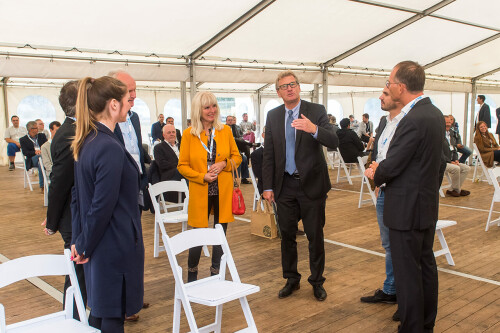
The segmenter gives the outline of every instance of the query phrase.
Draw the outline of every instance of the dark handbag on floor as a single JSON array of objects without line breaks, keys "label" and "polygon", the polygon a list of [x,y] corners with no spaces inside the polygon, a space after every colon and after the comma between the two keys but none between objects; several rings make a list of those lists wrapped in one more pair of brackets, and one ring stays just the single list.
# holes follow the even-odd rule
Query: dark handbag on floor
[{"label": "dark handbag on floor", "polygon": [[237,169],[234,160],[230,159],[231,166],[233,179],[233,183],[232,206],[232,213],[235,215],[243,215],[246,209],[242,193],[240,189],[241,179]]}]

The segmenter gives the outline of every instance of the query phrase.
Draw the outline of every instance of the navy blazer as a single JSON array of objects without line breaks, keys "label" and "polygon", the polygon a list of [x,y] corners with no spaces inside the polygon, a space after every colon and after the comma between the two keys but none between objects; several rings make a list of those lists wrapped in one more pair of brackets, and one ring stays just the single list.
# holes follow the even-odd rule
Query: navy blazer
[{"label": "navy blazer", "polygon": [[[32,164],[31,157],[35,156],[36,154],[35,153],[34,144],[28,136],[29,135],[24,135],[26,136],[21,137],[19,141],[21,146],[21,149],[23,154],[26,158],[26,166],[28,170],[32,168]],[[38,144],[40,148],[47,140],[46,136],[42,133],[38,133],[37,136]]]},{"label": "navy blazer", "polygon": [[386,158],[379,164],[374,176],[374,180],[376,187],[386,183],[384,210],[384,224],[389,228],[402,231],[417,230],[423,230],[435,227],[438,218],[439,198],[439,186],[440,170],[445,127],[443,116],[440,110],[432,104],[429,98],[424,98],[416,103],[413,108],[399,123],[389,147]]},{"label": "navy blazer", "polygon": [[159,121],[154,123],[153,124],[151,130],[151,135],[153,142],[157,141],[158,139],[161,140],[163,139],[162,130],[163,126],[165,126],[165,123],[160,123]]},{"label": "navy blazer", "polygon": [[[144,275],[144,249],[140,213],[138,204],[139,176],[137,164],[112,132],[104,125],[97,123],[97,133],[91,132],[84,141],[75,165],[75,175],[71,207],[72,211],[72,241],[78,252],[91,260],[84,265],[89,306],[96,317],[120,317],[122,313],[122,296],[126,299],[126,313],[131,314],[139,312],[143,305]],[[123,283],[125,290],[125,295],[123,295]]]}]

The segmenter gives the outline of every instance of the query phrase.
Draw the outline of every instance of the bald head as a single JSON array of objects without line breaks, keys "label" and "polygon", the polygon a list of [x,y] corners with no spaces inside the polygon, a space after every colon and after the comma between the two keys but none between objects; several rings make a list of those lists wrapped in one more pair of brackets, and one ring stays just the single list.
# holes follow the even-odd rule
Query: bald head
[{"label": "bald head", "polygon": [[174,126],[175,125],[167,124],[162,128],[164,140],[172,145],[175,144],[176,138],[176,130]]},{"label": "bald head", "polygon": [[136,83],[134,79],[133,79],[131,75],[124,71],[116,71],[114,72],[110,72],[108,75],[113,77],[122,82],[126,85],[128,90],[130,94],[129,103],[132,108],[134,105],[134,101],[136,97]]}]

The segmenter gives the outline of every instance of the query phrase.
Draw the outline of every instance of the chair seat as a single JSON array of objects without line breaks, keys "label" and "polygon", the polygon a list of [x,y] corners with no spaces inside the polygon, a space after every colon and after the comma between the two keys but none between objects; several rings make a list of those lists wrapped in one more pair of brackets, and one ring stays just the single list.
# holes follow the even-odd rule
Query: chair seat
[{"label": "chair seat", "polygon": [[439,220],[437,221],[436,230],[442,229],[447,227],[452,226],[457,224],[457,222],[452,220]]},{"label": "chair seat", "polygon": [[[17,324],[9,325],[14,328],[7,327],[7,333],[50,333],[61,332],[84,333],[96,333],[101,331],[93,327],[87,326],[76,320],[72,319],[52,319],[47,321],[38,322],[25,326],[18,326]],[[19,323],[20,325],[24,323]]]},{"label": "chair seat", "polygon": [[205,280],[199,280],[198,283],[188,284],[185,285],[188,298],[193,302],[209,306],[216,306],[257,292],[261,289],[258,286],[247,284],[230,281],[214,279],[209,278]]},{"label": "chair seat", "polygon": [[161,222],[166,223],[174,223],[183,222],[188,220],[188,214],[185,213],[181,211],[177,212],[173,212],[165,213],[160,216],[161,220]]}]

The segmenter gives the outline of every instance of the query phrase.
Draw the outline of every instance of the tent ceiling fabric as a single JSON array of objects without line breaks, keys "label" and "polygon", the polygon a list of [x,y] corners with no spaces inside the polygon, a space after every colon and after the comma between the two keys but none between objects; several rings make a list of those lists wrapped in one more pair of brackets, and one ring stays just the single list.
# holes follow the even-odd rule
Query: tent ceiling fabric
[{"label": "tent ceiling fabric", "polygon": [[[271,83],[280,68],[304,68],[305,83],[322,83],[320,65],[330,60],[417,15],[421,18],[347,57],[330,67],[329,83],[356,84],[351,72],[345,77],[337,74],[345,68],[359,68],[359,74],[375,75],[379,77],[362,81],[359,86],[372,86],[380,81],[398,61],[410,59],[426,65],[477,43],[500,32],[497,16],[500,11],[500,0],[459,0],[443,2],[439,0],[278,0],[266,1],[269,5],[206,52],[196,63],[195,80],[201,82]],[[139,3],[114,0],[101,1],[91,0],[84,2],[47,0],[42,2],[35,0],[12,1],[0,0],[0,12],[4,29],[0,37],[0,77],[76,78],[88,75],[104,75],[110,70],[125,67],[141,81],[189,81],[189,69],[185,58],[263,1],[253,0],[223,1],[218,0],[164,1],[144,0]],[[500,38],[492,40],[428,68],[428,75],[443,76],[443,80],[451,80],[455,77],[475,78],[500,67]],[[493,73],[481,79],[500,87],[500,74]],[[444,6],[424,18],[424,11],[438,4]],[[219,68],[233,64],[241,70]]]}]

